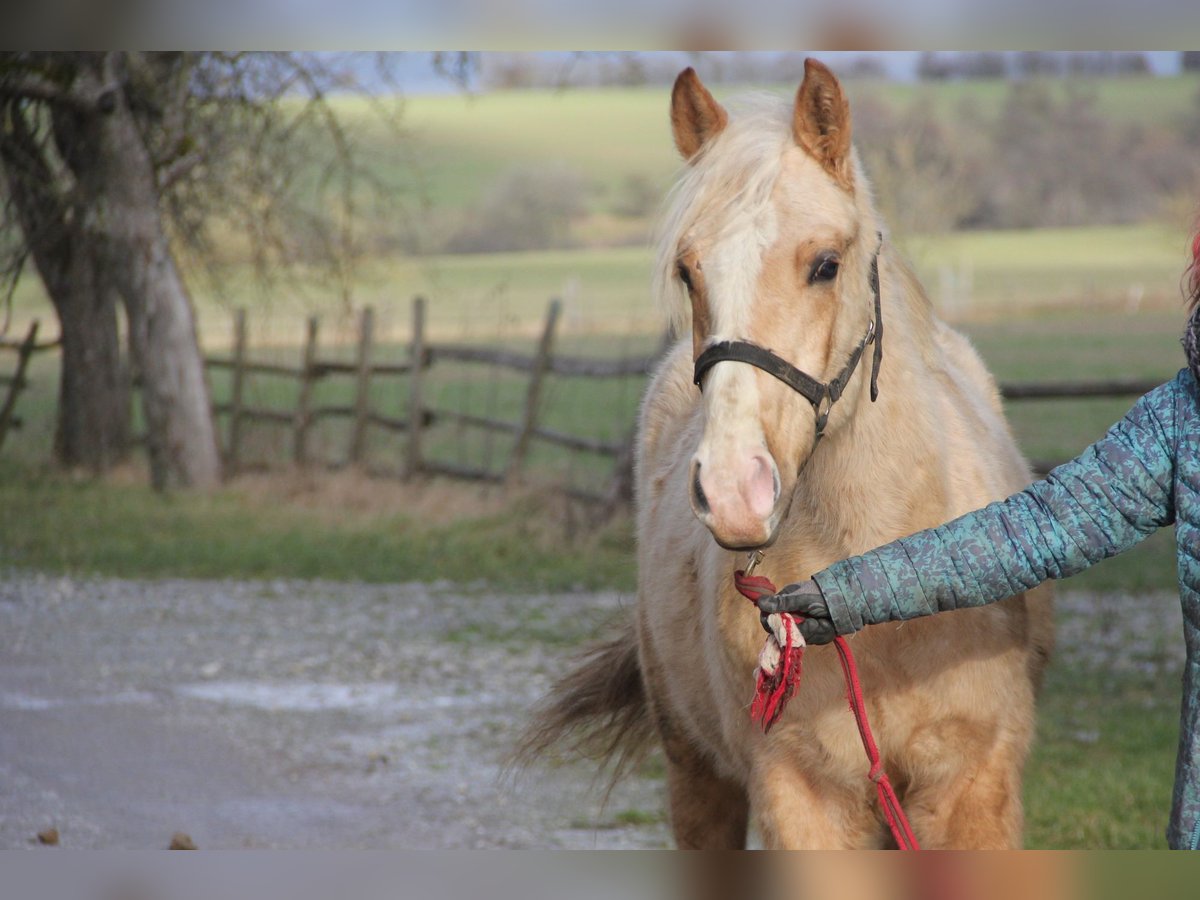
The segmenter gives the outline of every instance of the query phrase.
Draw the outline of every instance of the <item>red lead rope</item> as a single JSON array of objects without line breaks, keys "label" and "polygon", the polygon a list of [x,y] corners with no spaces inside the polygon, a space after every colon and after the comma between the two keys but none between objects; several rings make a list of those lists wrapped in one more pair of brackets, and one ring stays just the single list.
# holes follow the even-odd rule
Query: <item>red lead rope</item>
[{"label": "red lead rope", "polygon": [[[847,687],[847,698],[858,727],[863,746],[870,763],[868,778],[875,783],[884,817],[900,850],[920,850],[919,845],[882,764],[880,754],[869,725],[860,681],[853,653],[845,639],[840,636],[834,639]],[[780,662],[771,673],[760,666],[757,675],[756,693],[751,709],[752,720],[761,723],[765,733],[775,724],[799,684],[804,644],[799,638],[798,617],[782,612],[786,641],[780,648]],[[740,593],[756,605],[760,597],[777,592],[775,585],[765,576],[747,575],[742,569],[734,574],[735,585]]]}]

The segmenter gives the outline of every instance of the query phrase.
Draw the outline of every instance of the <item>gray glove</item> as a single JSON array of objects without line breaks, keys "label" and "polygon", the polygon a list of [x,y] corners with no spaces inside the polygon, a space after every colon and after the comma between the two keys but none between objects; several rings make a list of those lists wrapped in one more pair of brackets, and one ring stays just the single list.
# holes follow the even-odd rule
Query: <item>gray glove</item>
[{"label": "gray glove", "polygon": [[799,623],[799,629],[807,644],[828,644],[837,636],[826,601],[816,583],[812,580],[784,586],[776,594],[763,596],[757,602],[763,625],[768,632],[772,632],[767,623],[767,617],[772,614],[786,612],[803,618]]}]

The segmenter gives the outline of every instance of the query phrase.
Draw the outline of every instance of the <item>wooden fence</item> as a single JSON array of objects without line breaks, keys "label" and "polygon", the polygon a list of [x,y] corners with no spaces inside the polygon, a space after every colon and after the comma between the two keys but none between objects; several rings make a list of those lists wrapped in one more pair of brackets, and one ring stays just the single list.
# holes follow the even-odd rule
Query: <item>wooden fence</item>
[{"label": "wooden fence", "polygon": [[[411,330],[403,363],[375,362],[374,310],[366,307],[360,315],[353,362],[322,360],[318,347],[319,320],[309,318],[298,366],[248,359],[246,312],[235,312],[232,354],[204,360],[211,370],[228,370],[231,374],[229,402],[215,404],[214,412],[228,416],[223,446],[227,470],[233,474],[243,469],[246,423],[271,423],[291,429],[291,462],[298,466],[363,466],[367,461],[368,431],[380,428],[404,436],[399,472],[405,479],[430,474],[493,483],[516,481],[525,472],[532,444],[542,441],[575,454],[592,454],[612,460],[613,474],[605,491],[573,490],[580,499],[617,503],[628,495],[631,435],[615,440],[565,432],[542,423],[544,385],[550,377],[602,379],[647,376],[658,354],[619,359],[572,356],[554,351],[562,305],[551,300],[533,353],[467,344],[430,342],[426,337],[426,303],[421,297],[413,300]],[[527,376],[520,415],[512,420],[432,404],[426,390],[426,374],[431,367],[449,362],[493,367]],[[502,468],[466,465],[428,453],[424,440],[432,425],[447,424],[510,435],[513,443]],[[294,379],[298,384],[296,407],[287,409],[252,406],[245,401],[248,376],[267,375]],[[344,461],[315,459],[309,438],[316,422],[330,418],[349,419]],[[371,407],[371,386],[378,378],[406,378],[407,384],[392,393],[403,395],[405,414],[391,417]],[[313,399],[316,383],[337,377],[353,379],[353,402],[345,405],[315,405]]]},{"label": "wooden fence", "polygon": [[[519,478],[525,469],[531,445],[541,440],[573,453],[598,455],[612,460],[611,477],[604,491],[571,490],[580,499],[617,503],[631,496],[632,430],[620,440],[608,440],[555,430],[541,421],[543,391],[548,377],[613,378],[648,375],[659,354],[614,360],[566,355],[554,351],[561,306],[551,301],[533,354],[477,345],[427,342],[424,301],[418,297],[412,304],[412,321],[406,361],[396,364],[374,363],[374,312],[368,307],[361,314],[354,362],[322,361],[318,351],[318,319],[309,319],[299,366],[250,361],[246,355],[246,311],[236,312],[232,357],[206,358],[209,368],[233,370],[230,402],[216,405],[216,412],[229,415],[224,449],[228,471],[237,472],[242,464],[242,442],[246,421],[272,422],[292,429],[291,462],[302,467],[318,464],[335,466],[343,463],[313,459],[308,435],[319,419],[338,417],[351,420],[344,463],[357,466],[366,463],[367,430],[379,427],[405,436],[399,472],[406,478],[429,474],[485,482],[504,482]],[[446,362],[491,366],[527,375],[522,412],[515,421],[430,404],[424,387],[429,367]],[[423,438],[434,424],[450,424],[512,436],[512,447],[503,467],[473,466],[438,458],[426,450]],[[1112,379],[1082,382],[1030,382],[1001,384],[1000,391],[1006,401],[1021,401],[1138,396],[1161,383],[1154,379]],[[246,377],[254,373],[290,377],[300,382],[295,409],[272,409],[248,406],[243,399]],[[407,390],[396,389],[405,397],[405,416],[388,417],[370,407],[370,386],[377,377],[407,377]],[[340,406],[316,406],[312,401],[315,383],[334,376],[354,379],[354,403]],[[1050,470],[1057,462],[1034,460],[1033,467],[1039,474]]]},{"label": "wooden fence", "polygon": [[[577,498],[612,506],[631,497],[632,422],[619,440],[576,434],[546,426],[542,417],[546,384],[550,377],[604,379],[647,376],[661,352],[621,359],[574,356],[555,352],[561,309],[558,301],[551,301],[533,353],[466,344],[432,342],[427,339],[425,300],[417,298],[412,302],[411,326],[402,362],[378,362],[374,310],[366,307],[360,315],[352,361],[321,358],[318,318],[308,319],[298,365],[249,358],[245,309],[235,312],[231,353],[224,356],[205,356],[207,368],[230,373],[228,401],[214,404],[214,411],[227,417],[222,439],[226,469],[231,475],[247,468],[247,424],[268,423],[290,430],[290,462],[300,467],[368,466],[369,435],[376,428],[402,437],[403,447],[390,471],[405,478],[432,475],[497,483],[518,480],[526,470],[532,445],[539,442],[610,461],[611,473],[603,490],[568,489]],[[426,376],[432,366],[449,362],[492,367],[526,376],[520,413],[514,420],[432,404]],[[510,436],[511,446],[502,466],[474,466],[438,457],[425,445],[429,429],[439,423]],[[1017,401],[1137,396],[1160,384],[1160,380],[1117,379],[1100,381],[1001,384],[1004,400]],[[58,341],[37,344],[38,324],[35,320],[22,340],[0,340],[0,350],[16,353],[16,365],[11,375],[0,374],[0,447],[8,431],[21,426],[15,411],[19,394],[28,384],[27,369],[34,354],[58,346]],[[249,378],[260,374],[296,381],[296,405],[285,408],[250,404]],[[348,420],[344,452],[338,460],[319,458],[311,437],[315,424],[326,419]],[[317,383],[338,378],[351,380],[352,402],[339,405],[314,403]],[[371,405],[371,386],[379,379],[394,379],[391,396],[403,400],[401,415],[387,415]],[[1033,461],[1035,471],[1046,472],[1055,465],[1052,461]]]},{"label": "wooden fence", "polygon": [[22,421],[16,414],[16,404],[21,391],[28,387],[27,369],[34,354],[57,347],[57,341],[38,344],[39,320],[34,320],[30,324],[25,337],[18,341],[0,339],[0,351],[13,351],[16,356],[16,365],[11,375],[6,375],[0,372],[0,389],[3,393],[3,400],[0,404],[0,448],[2,448],[9,431],[19,429],[22,425]]}]

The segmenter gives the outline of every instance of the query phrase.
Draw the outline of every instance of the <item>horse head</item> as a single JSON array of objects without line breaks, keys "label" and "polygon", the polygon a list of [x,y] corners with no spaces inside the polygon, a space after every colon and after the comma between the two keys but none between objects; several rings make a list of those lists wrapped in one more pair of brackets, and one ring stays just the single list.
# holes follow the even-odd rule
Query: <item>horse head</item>
[{"label": "horse head", "polygon": [[[689,485],[692,509],[721,545],[734,550],[771,544],[789,508],[798,477],[824,433],[833,433],[849,421],[871,377],[869,364],[854,368],[875,333],[878,221],[852,142],[848,103],[835,76],[822,64],[810,59],[793,104],[762,101],[731,117],[689,68],[677,78],[670,103],[675,145],[687,163],[666,216],[657,264],[659,293],[677,310],[677,325],[690,320],[698,383],[702,384],[703,433],[691,462]],[[798,394],[797,378],[820,388],[837,385],[836,397]],[[768,364],[725,353],[730,346],[766,353]],[[793,383],[770,368],[777,363],[794,371]]]}]

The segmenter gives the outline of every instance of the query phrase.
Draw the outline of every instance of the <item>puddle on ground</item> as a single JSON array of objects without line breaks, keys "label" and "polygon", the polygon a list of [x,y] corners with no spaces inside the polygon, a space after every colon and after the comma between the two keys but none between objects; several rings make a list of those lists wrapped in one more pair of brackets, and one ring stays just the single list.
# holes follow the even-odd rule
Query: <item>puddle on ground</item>
[{"label": "puddle on ground", "polygon": [[124,691],[115,694],[101,696],[60,698],[52,697],[41,697],[15,692],[0,692],[0,708],[22,711],[39,712],[78,706],[135,705],[148,705],[155,702],[155,698],[152,694],[136,691]]},{"label": "puddle on ground", "polygon": [[479,694],[408,696],[401,692],[397,685],[388,683],[327,683],[305,682],[276,683],[231,681],[185,684],[176,689],[180,694],[195,699],[281,712],[366,711],[390,714],[417,713],[491,705],[505,699],[495,694]]}]

